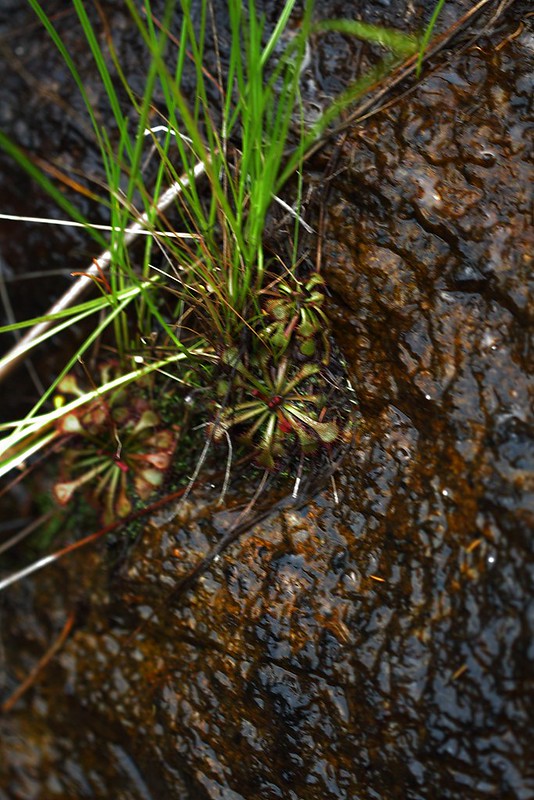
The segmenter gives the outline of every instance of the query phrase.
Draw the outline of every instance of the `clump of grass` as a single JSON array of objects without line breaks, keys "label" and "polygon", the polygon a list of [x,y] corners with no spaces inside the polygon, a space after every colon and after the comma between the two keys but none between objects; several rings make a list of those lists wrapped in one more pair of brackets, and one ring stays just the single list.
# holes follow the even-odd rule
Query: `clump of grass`
[{"label": "clump of grass", "polygon": [[[314,22],[312,0],[306,0],[295,22],[296,0],[286,0],[274,29],[268,29],[253,0],[247,4],[228,0],[228,47],[222,54],[210,0],[167,2],[161,19],[157,19],[148,0],[141,11],[133,0],[124,1],[148,56],[143,95],[134,93],[110,39],[105,50],[82,0],[72,2],[102,82],[108,103],[109,121],[105,128],[98,122],[77,64],[38,0],[28,0],[69,69],[84,100],[100,152],[107,195],[101,199],[110,211],[110,231],[105,276],[93,271],[101,296],[45,319],[52,326],[34,345],[99,311],[99,322],[26,417],[1,427],[8,432],[0,446],[4,473],[58,438],[59,419],[85,419],[82,409],[149,373],[170,375],[179,386],[216,383],[218,369],[227,386],[214,426],[215,435],[248,426],[247,439],[263,464],[273,470],[291,434],[304,454],[321,445],[330,446],[340,432],[336,420],[325,420],[324,396],[315,386],[330,357],[327,320],[322,305],[322,278],[299,275],[296,243],[292,261],[281,270],[267,259],[264,241],[266,219],[273,202],[290,176],[300,169],[308,149],[365,86],[360,82],[350,88],[307,130],[299,113],[300,81],[311,35],[334,29],[384,45],[394,54],[383,68],[417,48],[417,40],[402,33],[348,20]],[[47,410],[59,385],[92,345],[104,336],[122,365],[120,375],[84,392],[63,406]],[[103,239],[15,145],[2,136],[0,143],[35,177],[72,218],[85,223],[99,243]],[[149,231],[142,256],[131,257],[129,225]],[[156,161],[150,181],[144,172],[148,144]],[[214,74],[206,70],[207,49],[216,54]],[[176,35],[170,33],[178,10],[181,21]],[[293,208],[297,243],[300,207]],[[248,399],[243,394],[247,385],[256,396]],[[186,96],[185,83],[194,84],[194,91]],[[22,327],[12,324],[0,332]]]}]

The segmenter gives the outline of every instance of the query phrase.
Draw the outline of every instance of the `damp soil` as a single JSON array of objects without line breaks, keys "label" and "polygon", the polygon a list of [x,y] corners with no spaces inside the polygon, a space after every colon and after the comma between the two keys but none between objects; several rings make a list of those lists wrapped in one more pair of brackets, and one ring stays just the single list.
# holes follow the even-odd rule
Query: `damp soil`
[{"label": "damp soil", "polygon": [[[531,759],[533,666],[532,537],[534,518],[534,451],[531,398],[531,222],[529,202],[533,33],[526,4],[516,3],[473,43],[472,32],[439,58],[422,82],[397,103],[343,133],[309,164],[309,177],[329,187],[321,257],[336,338],[346,360],[358,422],[355,438],[334,478],[298,502],[273,496],[270,511],[232,542],[192,582],[181,582],[223,540],[236,517],[239,495],[254,492],[250,475],[242,476],[228,508],[221,508],[211,475],[179,508],[170,506],[151,519],[125,560],[111,569],[104,547],[76,555],[9,589],[1,596],[1,693],[6,698],[34,667],[74,612],[74,629],[63,647],[12,711],[0,718],[0,799],[89,798],[207,800],[465,800],[530,800],[534,795]],[[26,238],[0,228],[3,270],[30,269],[28,258],[56,253],[51,265],[64,264],[63,254],[83,248],[77,234],[51,233],[53,247],[37,232],[30,249]],[[334,91],[347,60],[356,71],[374,52],[335,37],[322,46],[309,80],[317,95]],[[422,18],[409,4],[362,3],[362,18],[412,29]],[[44,197],[24,198],[19,176],[2,160],[2,180],[15,206],[31,211]],[[466,8],[460,3],[445,3],[444,27]],[[70,132],[57,148],[58,158],[73,158]],[[47,144],[46,120],[39,118],[36,151]],[[36,33],[34,59],[52,57]],[[96,154],[81,141],[78,158],[92,160]],[[331,3],[327,15],[341,16],[342,6]],[[108,13],[121,15],[120,4],[107,3]],[[11,37],[11,49],[30,47]],[[51,294],[58,283],[44,279]]]}]

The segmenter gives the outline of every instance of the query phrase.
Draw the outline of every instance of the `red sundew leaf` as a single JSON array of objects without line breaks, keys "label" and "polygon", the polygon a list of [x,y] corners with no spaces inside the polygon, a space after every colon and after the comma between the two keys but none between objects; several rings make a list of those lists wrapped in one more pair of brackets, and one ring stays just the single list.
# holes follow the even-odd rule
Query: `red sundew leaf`
[{"label": "red sundew leaf", "polygon": [[293,429],[291,422],[286,419],[281,413],[278,418],[279,420],[278,426],[280,431],[283,435],[290,433]]},{"label": "red sundew leaf", "polygon": [[287,326],[284,331],[284,336],[286,340],[290,339],[294,332],[298,321],[298,315],[294,315],[293,317]]},{"label": "red sundew leaf", "polygon": [[159,470],[166,470],[170,465],[172,457],[172,453],[161,451],[156,453],[140,453],[131,455],[129,461],[144,462]]}]

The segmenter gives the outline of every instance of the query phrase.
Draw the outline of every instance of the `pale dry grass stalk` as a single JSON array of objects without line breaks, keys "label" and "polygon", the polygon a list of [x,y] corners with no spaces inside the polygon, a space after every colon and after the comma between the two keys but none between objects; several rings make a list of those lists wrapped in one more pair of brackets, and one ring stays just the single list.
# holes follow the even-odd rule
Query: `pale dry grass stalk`
[{"label": "pale dry grass stalk", "polygon": [[[95,259],[84,275],[78,278],[70,288],[49,308],[46,315],[50,317],[72,306],[86,291],[93,283],[93,278],[98,278],[110,265],[113,255],[112,250],[108,249]],[[10,373],[30,349],[35,341],[50,328],[53,323],[53,318],[41,322],[32,327],[16,344],[3,359],[0,368],[0,381]],[[175,181],[161,196],[154,208],[157,214],[162,214],[190,183],[189,175],[183,175],[179,181]],[[140,215],[135,222],[124,231],[124,241],[126,246],[130,245],[140,234],[145,233],[150,220],[149,211]],[[193,175],[195,179],[201,176],[205,170],[205,162],[198,162],[193,169]]]}]

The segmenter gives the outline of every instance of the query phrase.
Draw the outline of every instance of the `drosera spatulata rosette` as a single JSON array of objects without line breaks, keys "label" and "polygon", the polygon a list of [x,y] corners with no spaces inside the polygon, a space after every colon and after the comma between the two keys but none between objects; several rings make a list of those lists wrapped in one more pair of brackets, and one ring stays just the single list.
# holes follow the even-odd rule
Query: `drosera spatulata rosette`
[{"label": "drosera spatulata rosette", "polygon": [[267,318],[272,320],[265,329],[264,336],[281,353],[285,352],[292,341],[296,341],[300,354],[310,357],[315,356],[319,349],[323,349],[322,363],[327,364],[330,358],[329,325],[328,318],[323,308],[325,297],[324,291],[325,283],[321,275],[315,271],[304,281],[299,280],[295,274],[289,273],[287,277],[276,282],[275,287],[263,292],[268,298],[264,305],[264,313]]},{"label": "drosera spatulata rosette", "polygon": [[[57,426],[58,432],[69,440],[60,458],[60,480],[53,486],[53,494],[60,505],[67,505],[77,492],[83,491],[89,502],[101,509],[104,524],[126,516],[133,510],[132,497],[145,501],[162,486],[166,474],[171,464],[178,438],[178,428],[165,427],[144,393],[142,384],[128,391],[122,390],[107,398],[99,398],[87,408],[72,412],[59,419]],[[59,384],[60,393],[77,395],[82,393],[76,378],[70,374]]]},{"label": "drosera spatulata rosette", "polygon": [[[249,444],[255,453],[257,464],[274,471],[278,460],[286,454],[296,441],[302,454],[312,453],[320,446],[330,446],[339,436],[339,426],[335,420],[324,421],[327,408],[324,396],[317,389],[316,381],[321,370],[316,363],[307,362],[300,366],[293,366],[291,360],[284,356],[275,364],[268,350],[263,351],[246,365],[234,348],[223,354],[223,360],[234,373],[232,395],[239,398],[239,402],[222,407],[214,426],[214,437],[217,442],[228,431],[235,428],[241,431],[241,439]],[[227,384],[222,380],[219,390],[222,394],[227,391]]]}]

